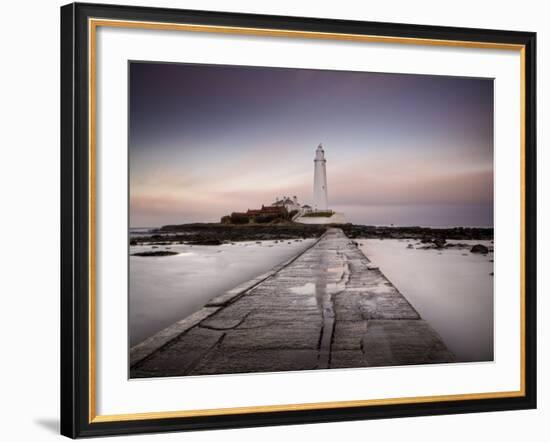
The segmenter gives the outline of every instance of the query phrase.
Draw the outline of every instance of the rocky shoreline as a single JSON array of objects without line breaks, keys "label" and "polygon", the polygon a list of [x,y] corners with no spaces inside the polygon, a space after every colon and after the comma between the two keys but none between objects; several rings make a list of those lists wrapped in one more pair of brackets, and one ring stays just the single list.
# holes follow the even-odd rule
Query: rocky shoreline
[{"label": "rocky shoreline", "polygon": [[[279,240],[315,238],[319,237],[331,226],[325,225],[289,223],[236,225],[216,223],[199,223],[164,226],[158,229],[152,229],[149,233],[130,238],[130,245],[168,245],[173,244],[216,245],[229,242]],[[354,239],[376,238],[381,239],[415,239],[427,244],[437,247],[442,247],[447,240],[493,240],[493,228],[456,227],[452,228],[402,227],[387,227],[346,224],[339,226],[349,238]]]},{"label": "rocky shoreline", "polygon": [[367,226],[361,225],[347,224],[339,227],[345,232],[348,237],[353,238],[405,239],[417,239],[426,242],[430,242],[438,240],[493,240],[494,228],[469,227],[435,228],[411,226],[412,227]]}]

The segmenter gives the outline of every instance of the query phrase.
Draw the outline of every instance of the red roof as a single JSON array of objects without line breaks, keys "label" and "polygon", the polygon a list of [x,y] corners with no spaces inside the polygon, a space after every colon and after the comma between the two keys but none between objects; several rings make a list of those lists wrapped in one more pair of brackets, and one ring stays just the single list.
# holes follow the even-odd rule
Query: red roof
[{"label": "red roof", "polygon": [[248,214],[246,215],[252,215],[271,214],[277,214],[282,212],[282,208],[281,207],[269,206],[262,206],[262,208],[260,209],[248,209],[246,213]]}]

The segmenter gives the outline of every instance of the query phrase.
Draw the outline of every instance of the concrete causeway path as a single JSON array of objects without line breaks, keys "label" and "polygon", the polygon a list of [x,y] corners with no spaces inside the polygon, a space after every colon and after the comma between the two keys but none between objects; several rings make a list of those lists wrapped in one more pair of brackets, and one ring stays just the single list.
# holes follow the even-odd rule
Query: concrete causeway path
[{"label": "concrete causeway path", "polygon": [[360,249],[340,229],[330,228],[318,241],[292,260],[257,278],[210,301],[203,309],[134,347],[130,352],[131,378],[147,377],[342,368],[454,362],[454,357],[438,335],[378,269],[372,266]]}]

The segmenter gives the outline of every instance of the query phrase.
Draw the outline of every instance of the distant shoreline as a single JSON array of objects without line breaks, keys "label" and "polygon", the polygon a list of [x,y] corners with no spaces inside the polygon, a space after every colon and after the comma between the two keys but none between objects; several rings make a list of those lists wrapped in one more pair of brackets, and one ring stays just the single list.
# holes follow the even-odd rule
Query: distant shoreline
[{"label": "distant shoreline", "polygon": [[[247,224],[239,225],[215,223],[195,223],[176,225],[168,225],[145,232],[141,231],[139,235],[130,238],[130,245],[148,244],[153,245],[165,245],[177,243],[185,243],[201,245],[218,245],[230,242],[298,239],[313,238],[321,236],[329,226],[323,225],[308,225],[288,222],[275,224]],[[494,229],[489,227],[468,227],[436,228],[412,226],[406,227],[371,226],[350,224],[336,226],[342,229],[347,236],[352,239],[366,239],[370,238],[387,239],[415,239],[425,242],[433,242],[437,240],[493,240]]]}]

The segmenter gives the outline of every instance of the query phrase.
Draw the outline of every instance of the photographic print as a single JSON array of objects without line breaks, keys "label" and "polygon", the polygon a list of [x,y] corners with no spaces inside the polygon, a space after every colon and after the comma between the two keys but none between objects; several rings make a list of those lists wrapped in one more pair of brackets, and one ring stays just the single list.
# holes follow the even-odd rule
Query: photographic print
[{"label": "photographic print", "polygon": [[480,362],[493,361],[493,100],[493,79],[425,75],[130,61],[129,65],[129,377],[134,378]]},{"label": "photographic print", "polygon": [[529,32],[108,5],[72,4],[61,7],[61,325],[61,434],[82,437],[436,415],[536,408],[536,33]]},{"label": "photographic print", "polygon": [[61,434],[82,437],[436,415],[536,408],[536,33],[527,32],[109,5],[72,4],[61,7]]}]

